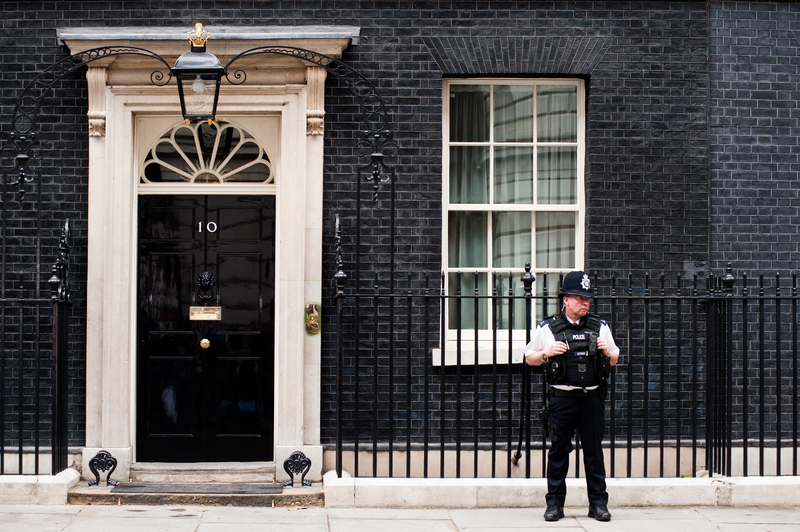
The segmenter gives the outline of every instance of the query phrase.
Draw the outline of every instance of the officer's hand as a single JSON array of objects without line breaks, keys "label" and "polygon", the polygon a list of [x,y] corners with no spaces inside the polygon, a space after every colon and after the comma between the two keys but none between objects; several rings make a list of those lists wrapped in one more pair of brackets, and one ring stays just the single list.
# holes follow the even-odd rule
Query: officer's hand
[{"label": "officer's hand", "polygon": [[545,350],[548,358],[552,356],[559,356],[564,354],[567,350],[567,346],[565,342],[555,341]]},{"label": "officer's hand", "polygon": [[607,351],[608,345],[607,341],[604,338],[600,337],[597,340],[597,349],[602,352],[607,356]]}]

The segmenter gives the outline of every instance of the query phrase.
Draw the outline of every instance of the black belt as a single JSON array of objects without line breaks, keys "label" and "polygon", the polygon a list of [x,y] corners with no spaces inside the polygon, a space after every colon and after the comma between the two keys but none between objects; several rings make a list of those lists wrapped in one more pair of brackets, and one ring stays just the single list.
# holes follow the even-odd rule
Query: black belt
[{"label": "black belt", "polygon": [[578,389],[571,390],[567,390],[559,389],[551,387],[550,391],[552,396],[557,397],[569,397],[580,398],[592,396],[599,395],[600,392],[599,387],[591,390],[582,388]]}]

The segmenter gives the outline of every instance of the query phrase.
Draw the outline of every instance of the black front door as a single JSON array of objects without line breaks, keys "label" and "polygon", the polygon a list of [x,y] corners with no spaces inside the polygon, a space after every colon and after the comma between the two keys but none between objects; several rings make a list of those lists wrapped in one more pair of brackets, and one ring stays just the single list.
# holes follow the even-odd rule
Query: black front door
[{"label": "black front door", "polygon": [[273,428],[275,196],[139,196],[137,400],[137,461],[171,462],[222,461],[267,461],[273,459]]}]

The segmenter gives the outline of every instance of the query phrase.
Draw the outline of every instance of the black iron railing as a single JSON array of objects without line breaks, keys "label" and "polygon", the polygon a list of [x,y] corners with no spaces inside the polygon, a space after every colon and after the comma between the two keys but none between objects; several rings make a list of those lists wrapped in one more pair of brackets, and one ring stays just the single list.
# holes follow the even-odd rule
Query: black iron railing
[{"label": "black iron railing", "polygon": [[[397,290],[347,290],[346,275],[337,276],[336,397],[335,441],[337,473],[346,469],[355,476],[530,477],[545,472],[547,444],[537,415],[544,399],[542,375],[518,362],[535,322],[556,308],[557,287],[535,286],[513,273],[508,293],[498,293],[498,278],[493,279],[491,293],[481,295],[476,287],[465,287],[456,294],[444,294],[444,279],[432,281],[408,275]],[[594,310],[608,321],[623,355],[612,373],[607,407],[608,476],[646,477],[695,476],[702,471],[728,475],[796,475],[798,458],[798,371],[796,278],[783,288],[779,277],[766,283],[762,275],[757,295],[746,277],[736,281],[730,273],[706,278],[595,278]],[[514,309],[524,309],[526,326],[515,329]],[[580,442],[574,454],[574,475],[581,475]],[[491,327],[479,320],[480,308],[490,308]],[[759,468],[748,465],[748,454],[758,452]]]},{"label": "black iron railing", "polygon": [[795,274],[787,281],[781,279],[780,275],[769,276],[761,274],[754,283],[746,274],[723,298],[715,298],[709,306],[709,321],[713,326],[713,348],[709,350],[709,371],[713,385],[709,399],[710,428],[709,443],[711,468],[716,472],[728,475],[735,474],[751,475],[798,474],[798,403],[800,399],[798,356],[797,278]]},{"label": "black iron railing", "polygon": [[[69,252],[69,220],[65,225],[60,238],[59,255],[49,280],[51,297],[43,297],[39,268],[31,275],[14,275],[9,267],[6,244],[7,226],[4,218],[2,244],[2,285],[0,289],[0,473],[5,474],[56,474],[68,467],[67,403],[68,399],[68,309],[70,302],[68,274]],[[41,235],[37,235],[33,249],[39,252]]]}]

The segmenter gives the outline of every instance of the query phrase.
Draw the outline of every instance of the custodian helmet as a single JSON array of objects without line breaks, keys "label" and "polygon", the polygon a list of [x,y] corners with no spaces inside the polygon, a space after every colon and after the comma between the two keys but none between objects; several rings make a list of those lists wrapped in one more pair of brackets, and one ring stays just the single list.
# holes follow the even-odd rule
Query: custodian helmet
[{"label": "custodian helmet", "polygon": [[559,295],[560,298],[566,295],[574,295],[592,298],[594,294],[592,290],[591,281],[589,277],[582,271],[572,271],[565,276],[563,282]]}]

